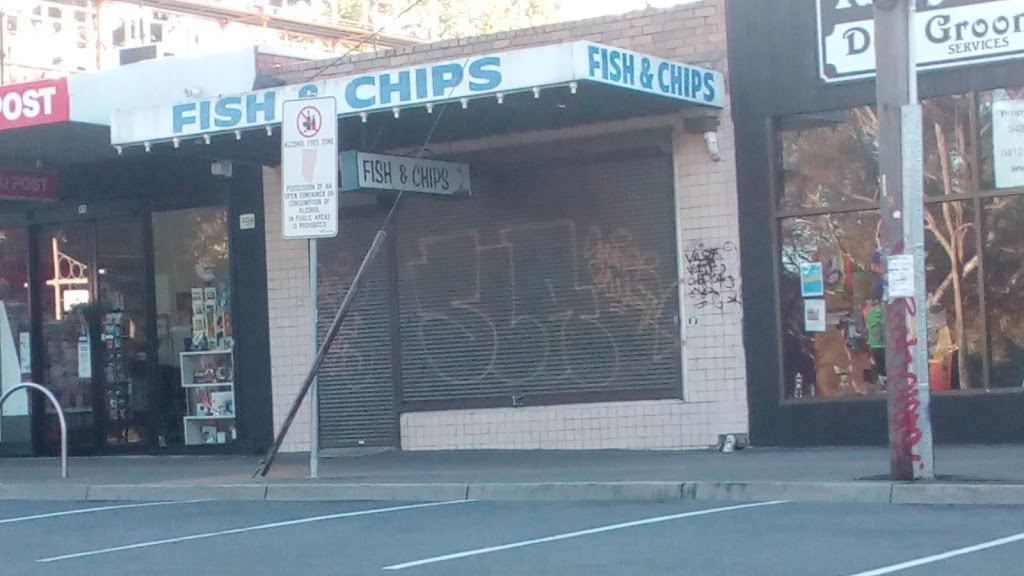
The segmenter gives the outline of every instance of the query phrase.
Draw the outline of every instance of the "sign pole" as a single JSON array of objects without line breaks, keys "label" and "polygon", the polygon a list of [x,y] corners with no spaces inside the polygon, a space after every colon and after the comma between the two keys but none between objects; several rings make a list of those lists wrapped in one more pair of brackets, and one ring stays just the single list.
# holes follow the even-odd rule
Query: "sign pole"
[{"label": "sign pole", "polygon": [[[317,479],[319,467],[319,429],[318,406],[318,377],[314,374],[310,392],[310,479]],[[312,336],[315,350],[317,345],[318,335],[318,252],[318,246],[317,239],[313,238],[309,240],[309,273],[310,281],[309,292],[311,314]]]},{"label": "sign pole", "polygon": [[881,197],[880,247],[885,263],[885,363],[891,476],[896,480],[934,479],[934,459],[931,428],[928,365],[927,316],[928,306],[924,265],[924,235],[922,115],[917,93],[917,71],[914,50],[914,0],[874,0],[876,79]]}]

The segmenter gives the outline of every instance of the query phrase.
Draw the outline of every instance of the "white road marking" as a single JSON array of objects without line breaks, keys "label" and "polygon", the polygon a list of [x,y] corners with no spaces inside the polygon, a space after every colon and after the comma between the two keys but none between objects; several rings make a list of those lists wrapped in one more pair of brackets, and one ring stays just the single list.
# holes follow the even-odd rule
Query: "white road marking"
[{"label": "white road marking", "polygon": [[407,510],[472,502],[472,500],[458,500],[442,502],[419,504],[349,512],[305,518],[246,527],[146,542],[46,558],[35,560],[40,563],[46,563],[112,553],[117,552],[222,536],[269,529],[285,527],[329,520]]},{"label": "white road marking", "polygon": [[681,519],[751,508],[782,504],[787,501],[772,501],[760,503],[747,504],[701,510],[610,525],[507,544],[445,555],[384,567],[383,570],[399,570],[479,555],[487,554],[511,549],[612,531]]},{"label": "white road marking", "polygon": [[196,500],[192,501],[154,502],[122,505],[117,505],[80,509],[71,510],[20,517],[0,519],[0,525],[17,523],[43,519],[107,511],[158,506],[162,506],[203,502],[203,500]]},{"label": "white road marking", "polygon": [[1004,545],[1024,541],[1024,532],[1014,535],[933,555],[856,574],[850,576],[879,576],[933,563],[963,555],[969,554]]}]

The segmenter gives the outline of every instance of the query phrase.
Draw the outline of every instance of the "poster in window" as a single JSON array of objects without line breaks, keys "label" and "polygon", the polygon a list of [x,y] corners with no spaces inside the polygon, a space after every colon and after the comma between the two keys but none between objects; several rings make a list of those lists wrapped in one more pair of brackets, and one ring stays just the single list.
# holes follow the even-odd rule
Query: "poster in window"
[{"label": "poster in window", "polygon": [[825,332],[827,328],[827,319],[826,304],[824,299],[808,299],[804,301],[804,323],[806,332]]},{"label": "poster in window", "polygon": [[824,295],[824,282],[823,265],[819,262],[800,263],[801,293],[802,297],[819,297]]},{"label": "poster in window", "polygon": [[995,184],[997,188],[1009,188],[1024,187],[1024,100],[997,100],[992,103],[993,162]]}]

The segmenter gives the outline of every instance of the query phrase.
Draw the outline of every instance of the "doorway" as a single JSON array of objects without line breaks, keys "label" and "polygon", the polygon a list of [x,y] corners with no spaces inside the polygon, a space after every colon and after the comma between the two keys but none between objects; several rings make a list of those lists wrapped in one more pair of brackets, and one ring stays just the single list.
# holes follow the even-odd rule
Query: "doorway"
[{"label": "doorway", "polygon": [[[44,226],[38,229],[37,258],[39,269],[41,372],[42,383],[55,393],[67,414],[69,449],[77,453],[93,453],[114,450],[143,451],[151,446],[152,404],[150,400],[153,348],[150,332],[151,311],[146,232],[141,214],[128,215]],[[43,408],[46,445],[53,446],[60,430],[52,406]]]}]

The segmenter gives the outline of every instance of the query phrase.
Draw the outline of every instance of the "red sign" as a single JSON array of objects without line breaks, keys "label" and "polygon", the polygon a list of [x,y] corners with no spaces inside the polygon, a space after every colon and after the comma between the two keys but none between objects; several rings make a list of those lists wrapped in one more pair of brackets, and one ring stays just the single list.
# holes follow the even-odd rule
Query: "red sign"
[{"label": "red sign", "polygon": [[54,80],[48,80],[4,86],[0,86],[0,130],[16,128],[68,121],[70,116],[68,84],[66,77]]},{"label": "red sign", "polygon": [[57,198],[57,177],[55,173],[23,171],[0,171],[0,199],[11,200],[53,200]]}]

